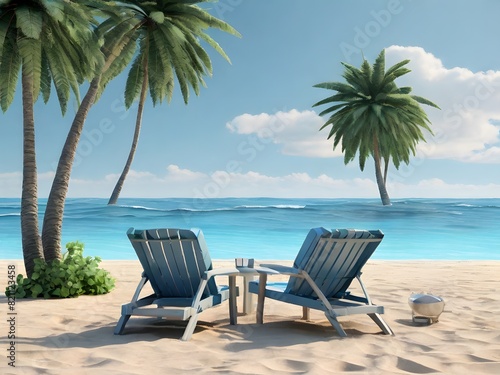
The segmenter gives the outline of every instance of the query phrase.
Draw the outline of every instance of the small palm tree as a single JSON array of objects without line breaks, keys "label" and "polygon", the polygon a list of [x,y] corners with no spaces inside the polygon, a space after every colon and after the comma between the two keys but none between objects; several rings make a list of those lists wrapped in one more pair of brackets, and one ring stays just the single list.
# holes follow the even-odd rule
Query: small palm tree
[{"label": "small palm tree", "polygon": [[84,79],[91,77],[102,61],[96,37],[90,27],[95,22],[85,2],[78,2],[66,0],[34,0],[21,2],[17,1],[1,0],[0,5],[0,104],[3,111],[7,110],[13,100],[17,83],[19,70],[21,70],[23,114],[23,173],[21,211],[21,226],[23,253],[27,275],[32,275],[35,258],[44,258],[38,225],[37,171],[36,165],[34,104],[41,92],[45,102],[49,100],[51,85],[55,87],[63,115],[72,91],[79,101],[78,88]]},{"label": "small palm tree", "polygon": [[[318,84],[313,86],[338,91],[334,95],[318,102],[314,106],[332,103],[338,103],[321,112],[320,116],[331,114],[321,129],[331,126],[328,138],[334,137],[333,149],[341,142],[344,155],[344,163],[349,164],[358,153],[360,169],[363,170],[368,157],[372,156],[375,162],[376,180],[383,205],[391,205],[386,186],[388,165],[391,159],[397,169],[402,162],[409,164],[411,154],[415,155],[417,142],[425,140],[422,130],[426,130],[432,134],[427,116],[419,104],[424,104],[437,108],[436,104],[424,98],[410,94],[412,89],[408,87],[396,87],[395,79],[411,71],[405,67],[410,60],[401,61],[385,71],[385,51],[382,49],[373,66],[365,59],[360,69],[344,63],[345,70],[343,76],[347,83],[331,82]],[[382,174],[382,162],[385,166]]]},{"label": "small palm tree", "polygon": [[[138,51],[128,75],[125,92],[125,104],[128,109],[138,98],[138,106],[135,130],[131,147],[126,163],[109,200],[108,204],[116,204],[136,151],[141,127],[144,105],[148,89],[154,105],[165,100],[170,101],[173,94],[175,77],[176,77],[185,103],[188,103],[190,86],[198,96],[201,85],[205,86],[203,76],[212,74],[212,66],[211,61],[207,53],[200,44],[200,40],[205,41],[227,60],[230,60],[223,50],[204,30],[214,28],[239,36],[238,32],[228,24],[212,16],[195,4],[212,0],[189,1],[177,0],[164,0],[155,2],[129,1],[130,9],[135,11],[134,19],[140,20],[136,26],[138,45]],[[103,84],[107,83],[105,77]]]}]

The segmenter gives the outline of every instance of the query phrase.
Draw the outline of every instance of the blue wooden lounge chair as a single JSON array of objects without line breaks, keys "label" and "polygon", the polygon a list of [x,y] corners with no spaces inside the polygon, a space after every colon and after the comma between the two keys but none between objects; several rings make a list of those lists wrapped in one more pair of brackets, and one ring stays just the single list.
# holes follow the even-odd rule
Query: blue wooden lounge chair
[{"label": "blue wooden lounge chair", "polygon": [[[373,304],[360,277],[362,268],[382,240],[384,235],[381,231],[351,230],[344,229],[329,231],[323,228],[315,228],[310,230],[294,262],[293,267],[265,264],[260,265],[290,276],[288,283],[267,283],[267,273],[260,274],[259,281],[251,281],[248,292],[258,294],[257,315],[257,323],[263,324],[264,301],[266,297],[288,303],[303,306],[303,318],[309,320],[309,309],[322,310],[332,325],[342,337],[347,335],[336,317],[357,314],[367,314],[382,330],[386,334],[393,335],[392,331],[379,314],[384,313],[384,308]],[[347,290],[355,277],[359,282],[365,296],[354,296]]]},{"label": "blue wooden lounge chair", "polygon": [[[130,303],[122,305],[121,317],[118,322],[114,334],[122,334],[125,326],[131,315],[162,317],[168,320],[189,320],[181,340],[189,340],[195,328],[200,313],[229,299],[230,324],[236,324],[236,298],[237,290],[234,284],[232,288],[225,286],[217,287],[214,276],[233,274],[239,272],[235,269],[227,269],[213,270],[210,256],[201,230],[168,229],[135,230],[131,227],[126,233],[136,252],[144,271],[142,277]],[[149,280],[154,293],[148,296],[138,299],[143,288]],[[230,283],[235,281],[233,276]]]}]

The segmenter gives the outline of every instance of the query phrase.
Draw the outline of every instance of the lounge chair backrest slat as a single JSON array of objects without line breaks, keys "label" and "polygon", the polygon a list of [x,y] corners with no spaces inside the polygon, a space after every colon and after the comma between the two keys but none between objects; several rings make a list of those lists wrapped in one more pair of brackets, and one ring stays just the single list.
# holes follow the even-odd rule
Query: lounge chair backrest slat
[{"label": "lounge chair backrest slat", "polygon": [[[154,290],[158,297],[167,298],[171,297],[190,298],[194,296],[204,272],[212,269],[212,263],[201,230],[166,229],[134,230],[131,228],[128,232],[128,236],[147,275]],[[208,283],[204,296],[212,295],[218,293],[216,282],[212,278]]]},{"label": "lounge chair backrest slat", "polygon": [[[315,228],[310,231],[294,262],[294,267],[307,272],[327,298],[339,297],[344,294],[354,278],[359,274],[363,266],[373,253],[383,237],[383,233],[379,231],[353,230],[336,230],[330,232],[323,228]],[[291,277],[288,283],[286,291],[292,294],[304,296],[315,295],[309,284],[303,279]]]},{"label": "lounge chair backrest slat", "polygon": [[160,294],[175,295],[175,291],[171,290],[172,285],[162,280],[165,271],[160,269],[158,257],[153,254],[153,250],[148,242],[136,240],[131,240],[131,242],[145,273],[151,281],[151,284],[156,294]]},{"label": "lounge chair backrest slat", "polygon": [[152,262],[150,265],[151,270],[153,271],[151,279],[154,279],[155,286],[161,293],[161,295],[184,295],[178,288],[175,282],[175,274],[171,268],[171,262],[169,259],[169,251],[166,251],[164,243],[157,241],[141,241],[142,246],[149,248],[152,256]]}]

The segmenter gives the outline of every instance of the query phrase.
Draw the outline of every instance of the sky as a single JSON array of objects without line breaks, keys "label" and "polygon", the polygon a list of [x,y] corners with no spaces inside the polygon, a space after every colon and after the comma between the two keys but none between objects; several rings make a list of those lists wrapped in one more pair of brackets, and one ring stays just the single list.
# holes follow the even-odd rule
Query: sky
[{"label": "sky", "polygon": [[[231,65],[207,46],[213,65],[213,76],[206,78],[207,87],[197,96],[192,92],[187,106],[176,89],[172,102],[153,105],[149,98],[146,104],[140,141],[132,167],[122,192],[122,197],[192,197],[196,198],[259,197],[379,198],[372,162],[368,162],[364,171],[360,171],[357,160],[344,166],[342,153],[327,139],[328,130],[319,130],[327,118],[318,117],[322,109],[312,105],[334,92],[312,87],[317,83],[342,80],[343,62],[359,67],[364,57],[372,63],[384,48],[387,67],[407,58],[412,72],[395,80],[399,86],[412,86],[414,94],[428,98],[440,106],[440,110],[425,106],[434,135],[428,134],[408,166],[390,169],[387,188],[391,198],[465,198],[500,197],[500,24],[497,18],[500,13],[500,2],[493,0],[380,0],[222,0],[209,6],[211,14],[229,23],[243,35],[239,38],[216,31],[210,32],[230,57]],[[109,197],[126,160],[133,135],[137,105],[125,110],[123,96],[126,72],[109,84],[101,99],[90,110],[74,163],[68,197]],[[75,112],[75,103],[70,104],[66,116],[61,115],[57,99],[54,94],[47,105],[40,98],[35,107],[35,118],[40,198],[47,197],[61,151]],[[0,114],[0,197],[20,197],[22,176],[22,116],[21,93],[18,89],[13,103],[6,113]]]}]

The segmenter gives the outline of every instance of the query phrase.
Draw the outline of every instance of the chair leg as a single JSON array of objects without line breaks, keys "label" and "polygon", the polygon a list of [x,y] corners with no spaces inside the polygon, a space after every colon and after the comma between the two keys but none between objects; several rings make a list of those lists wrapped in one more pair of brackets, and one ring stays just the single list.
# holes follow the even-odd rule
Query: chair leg
[{"label": "chair leg", "polygon": [[131,315],[122,315],[119,320],[115,328],[114,333],[116,335],[120,335],[122,334],[126,324],[128,321]]},{"label": "chair leg", "polygon": [[236,325],[237,323],[237,299],[236,280],[236,276],[229,276],[229,306],[230,324],[232,325]]},{"label": "chair leg", "polygon": [[336,318],[332,316],[327,312],[325,312],[326,317],[342,338],[343,337],[347,337],[347,335],[346,333]]},{"label": "chair leg", "polygon": [[302,307],[303,311],[302,320],[310,321],[310,308],[306,307]]},{"label": "chair leg", "polygon": [[370,317],[379,327],[384,333],[385,334],[390,335],[394,335],[394,333],[388,325],[379,314],[375,313],[371,314],[368,314]]},{"label": "chair leg", "polygon": [[196,327],[198,319],[199,314],[198,313],[194,313],[196,314],[192,315],[186,327],[183,335],[181,338],[182,341],[188,341],[191,337]]},{"label": "chair leg", "polygon": [[257,324],[263,324],[263,312],[264,310],[265,292],[267,280],[267,274],[263,273],[262,272],[259,276],[259,289],[257,305],[256,314],[256,320]]}]

